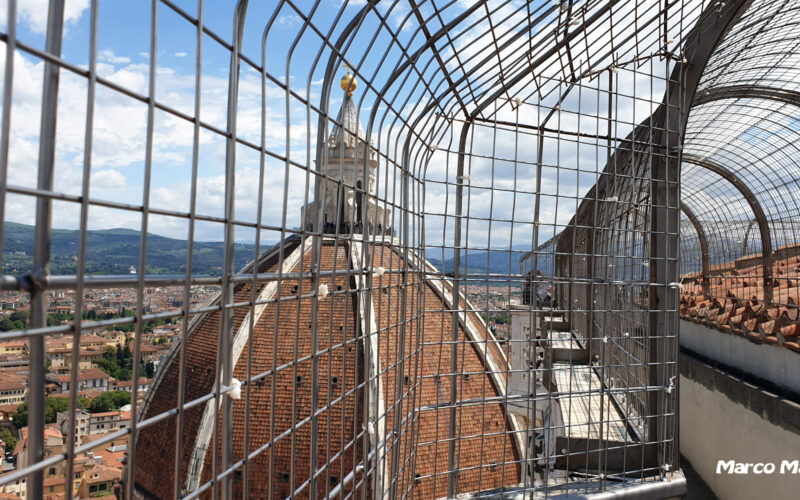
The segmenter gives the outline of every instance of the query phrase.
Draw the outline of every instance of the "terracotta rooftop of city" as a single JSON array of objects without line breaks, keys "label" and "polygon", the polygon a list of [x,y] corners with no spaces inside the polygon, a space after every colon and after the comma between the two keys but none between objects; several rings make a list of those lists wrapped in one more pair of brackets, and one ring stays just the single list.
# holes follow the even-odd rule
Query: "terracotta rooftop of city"
[{"label": "terracotta rooftop of city", "polygon": [[[79,370],[78,375],[78,381],[109,378],[109,375],[97,367],[84,370]],[[71,374],[64,374],[56,377],[57,382],[71,382]]]},{"label": "terracotta rooftop of city", "polygon": [[684,275],[680,298],[680,313],[682,318],[700,323],[724,332],[743,336],[755,342],[778,345],[800,353],[800,280],[800,245],[781,246],[776,253],[773,264],[771,285],[773,297],[771,302],[765,302],[762,260],[760,255],[749,255],[732,262],[709,267],[707,291],[704,296],[701,273],[696,272]]},{"label": "terracotta rooftop of city", "polygon": [[0,391],[17,390],[21,390],[26,388],[27,382],[27,378],[23,376],[19,375],[11,374],[4,374],[0,379]]}]

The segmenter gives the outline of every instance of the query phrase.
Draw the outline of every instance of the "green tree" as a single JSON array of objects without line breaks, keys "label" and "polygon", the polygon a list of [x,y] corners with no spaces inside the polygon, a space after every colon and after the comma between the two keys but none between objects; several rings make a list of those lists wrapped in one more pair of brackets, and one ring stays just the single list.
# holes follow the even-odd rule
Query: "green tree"
[{"label": "green tree", "polygon": [[104,397],[105,393],[104,394],[93,399],[90,404],[89,409],[90,413],[98,413],[110,411],[114,409],[109,398]]},{"label": "green tree", "polygon": [[0,321],[0,331],[4,332],[16,329],[15,321],[14,323],[10,318],[7,317]]},{"label": "green tree", "polygon": [[493,317],[494,320],[496,324],[508,324],[512,321],[511,320],[510,316],[507,314],[501,314]]},{"label": "green tree", "polygon": [[118,350],[117,355],[119,362],[121,368],[132,368],[132,353],[127,343],[123,348]]},{"label": "green tree", "polygon": [[17,407],[17,411],[12,417],[12,421],[14,425],[17,429],[21,428],[27,425],[28,419],[28,403],[26,402]]},{"label": "green tree", "polygon": [[23,328],[26,326],[29,318],[29,311],[15,310],[9,317],[13,322],[20,321],[24,325]]},{"label": "green tree", "polygon": [[104,351],[102,356],[94,361],[94,364],[106,373],[111,376],[118,379],[119,371],[120,367],[119,362],[119,346],[116,351],[113,347],[107,347]]},{"label": "green tree", "polygon": [[60,324],[64,321],[71,321],[74,317],[70,314],[48,314],[47,318],[47,322],[48,326],[55,326]]},{"label": "green tree", "polygon": [[46,399],[45,412],[45,417],[46,423],[54,423],[57,419],[57,415],[59,412],[68,411],[70,406],[68,397],[50,397]]},{"label": "green tree", "polygon": [[89,412],[96,413],[111,411],[130,403],[130,393],[123,391],[107,391],[92,400],[89,406]]},{"label": "green tree", "polygon": [[0,440],[5,441],[5,451],[9,452],[13,451],[16,445],[17,441],[16,437],[12,434],[10,430],[6,428],[2,428],[4,429],[0,429]]},{"label": "green tree", "polygon": [[[65,397],[48,397],[45,401],[45,423],[55,423],[59,412],[66,411],[69,409],[69,399]],[[25,402],[17,407],[17,412],[13,415],[12,420],[17,429],[28,425],[28,402]]]},{"label": "green tree", "polygon": [[118,408],[130,404],[131,398],[131,393],[124,391],[110,391],[110,397],[114,404],[116,408]]},{"label": "green tree", "polygon": [[151,333],[154,328],[166,324],[164,320],[162,319],[158,319],[154,320],[150,320],[145,323],[143,329],[144,333]]}]

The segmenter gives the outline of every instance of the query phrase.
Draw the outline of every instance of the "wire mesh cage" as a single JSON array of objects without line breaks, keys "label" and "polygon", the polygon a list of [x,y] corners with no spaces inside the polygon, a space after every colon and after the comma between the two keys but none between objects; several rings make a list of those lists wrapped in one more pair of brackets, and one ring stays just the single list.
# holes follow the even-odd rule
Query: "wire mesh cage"
[{"label": "wire mesh cage", "polygon": [[[3,342],[25,344],[26,423],[16,469],[0,475],[0,485],[39,499],[58,492],[70,499],[113,492],[120,498],[437,498],[616,493],[638,488],[655,498],[685,492],[678,459],[677,396],[678,319],[709,287],[713,267],[795,239],[794,220],[777,201],[760,209],[763,192],[744,194],[741,179],[713,166],[742,160],[734,174],[760,177],[746,168],[759,154],[752,142],[785,141],[768,124],[793,104],[704,98],[720,79],[749,82],[746,65],[726,59],[738,39],[754,42],[743,14],[763,21],[796,14],[757,2],[567,0],[554,2],[480,1],[240,1],[234,5],[158,0],[137,6],[51,1],[46,16],[12,0],[6,11],[0,187],[3,300],[30,310],[25,322],[0,333]],[[747,130],[717,122],[738,115],[751,117]],[[128,392],[129,409],[101,392]],[[794,162],[783,167],[795,190]],[[715,145],[741,143],[738,154]]]}]

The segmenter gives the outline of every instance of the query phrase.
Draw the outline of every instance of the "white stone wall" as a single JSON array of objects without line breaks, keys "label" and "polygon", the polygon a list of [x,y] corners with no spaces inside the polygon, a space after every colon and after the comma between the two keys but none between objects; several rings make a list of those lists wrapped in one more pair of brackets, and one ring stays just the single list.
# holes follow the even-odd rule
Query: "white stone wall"
[{"label": "white stone wall", "polygon": [[789,431],[765,419],[760,415],[731,400],[721,392],[713,390],[696,381],[680,376],[680,444],[681,452],[719,498],[731,500],[774,499],[796,499],[800,490],[800,475],[784,474],[716,474],[718,460],[735,460],[739,462],[776,462],[779,468],[782,460],[800,460],[800,436]]},{"label": "white stone wall", "polygon": [[800,355],[782,346],[766,344],[757,344],[737,335],[726,333],[689,321],[680,320],[680,345],[708,358],[751,374],[760,378],[790,389],[800,393]]},{"label": "white stone wall", "polygon": [[535,329],[531,324],[531,316],[528,305],[523,308],[510,309],[511,323],[511,336],[510,341],[511,345],[510,364],[513,370],[509,378],[509,395],[528,395],[533,389],[528,371],[531,367],[535,366],[535,343],[531,342],[535,339]]}]

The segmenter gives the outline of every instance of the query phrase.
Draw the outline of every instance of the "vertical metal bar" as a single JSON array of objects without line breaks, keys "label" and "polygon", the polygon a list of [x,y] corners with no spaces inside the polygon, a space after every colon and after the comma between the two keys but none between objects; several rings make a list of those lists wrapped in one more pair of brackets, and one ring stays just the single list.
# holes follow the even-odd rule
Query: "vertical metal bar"
[{"label": "vertical metal bar", "polygon": [[[311,302],[311,344],[310,348],[311,358],[311,417],[309,475],[309,487],[308,492],[309,498],[317,498],[317,472],[319,460],[318,435],[319,419],[319,394],[320,390],[319,377],[319,302],[320,298],[318,294],[321,282],[319,273],[322,254],[322,238],[315,235],[312,237],[311,278],[314,297]],[[285,70],[287,77],[287,90],[289,87],[289,79],[292,56],[311,18],[321,2],[315,2],[308,14],[308,19],[293,42],[285,62]],[[290,129],[291,102],[287,91],[286,108],[286,127]],[[290,135],[286,133],[286,159],[290,158],[291,144]],[[306,150],[307,163],[306,178],[308,180],[309,173],[310,151]],[[334,273],[336,268],[337,243],[333,249],[334,260],[333,269]],[[293,449],[296,442],[295,437],[297,430],[293,434]],[[305,229],[305,221],[301,221],[301,227]],[[333,295],[326,300],[334,301]],[[339,212],[344,209],[340,205]],[[289,190],[287,184],[284,190]],[[300,268],[302,272],[302,258]],[[334,305],[331,305],[331,313]]]},{"label": "vertical metal bar", "polygon": [[465,181],[464,171],[467,139],[472,123],[471,119],[463,123],[459,144],[456,173],[455,211],[454,234],[453,273],[453,296],[452,329],[450,402],[451,406],[449,411],[448,476],[448,498],[453,498],[457,495],[456,458],[456,433],[458,370],[458,317],[460,305],[460,279],[461,234],[463,195],[463,189]]},{"label": "vertical metal bar", "polygon": [[[649,349],[648,384],[664,390],[650,391],[648,399],[648,415],[651,427],[646,438],[656,442],[660,436],[665,437],[667,423],[663,414],[667,404],[665,391],[670,373],[677,361],[669,359],[666,348],[679,341],[677,290],[669,285],[678,279],[678,255],[680,214],[679,203],[680,167],[683,156],[681,148],[690,108],[686,102],[686,96],[693,95],[698,86],[705,65],[729,26],[738,20],[753,0],[738,0],[721,6],[721,11],[713,12],[718,7],[712,3],[705,7],[697,26],[693,30],[695,36],[684,50],[689,63],[680,63],[674,69],[669,78],[660,116],[656,115],[661,134],[656,138],[656,157],[652,162],[650,193],[650,243],[649,330],[648,335]],[[671,454],[666,456],[665,444],[660,447],[664,459],[674,466],[679,459],[678,430],[676,425]],[[669,370],[658,363],[670,363]],[[677,146],[677,152],[670,151]]]},{"label": "vertical metal bar", "polygon": [[[16,46],[16,0],[9,0],[6,21],[7,30],[6,43],[6,54],[3,91],[2,123],[0,127],[0,213],[5,213],[6,191],[8,168],[11,110],[12,106],[14,57]],[[5,217],[0,217],[0,271],[2,267],[2,250],[4,246]]]},{"label": "vertical metal bar", "polygon": [[[494,213],[493,209],[494,203],[494,192],[496,176],[497,136],[497,101],[493,105],[493,112],[491,128],[491,154],[490,203],[488,217],[487,238],[487,247],[491,251],[491,247]],[[487,250],[486,260],[487,274],[484,312],[487,319],[487,331],[492,307],[490,302],[488,293],[489,285],[488,280],[490,260],[490,255]],[[486,430],[484,426],[481,430],[480,439],[480,451],[479,455],[481,463],[485,462],[486,446],[485,448]],[[478,469],[478,490],[483,490],[483,483],[484,467]],[[518,150],[519,132],[515,126],[514,142],[515,146],[515,158]],[[482,399],[486,399],[487,394],[486,387],[488,381],[485,377],[482,382]],[[481,422],[485,422],[487,404],[481,403]],[[482,348],[489,353],[489,336],[487,335],[484,339]],[[514,184],[516,187],[518,165],[515,160],[514,175]],[[515,111],[515,125],[519,122],[519,107]],[[504,405],[508,406],[507,402],[509,381],[505,395]],[[506,447],[504,445],[502,462],[505,462]],[[509,252],[509,273],[511,268],[511,256]],[[508,287],[510,295],[511,283],[509,279]],[[513,201],[516,203],[516,192]],[[524,462],[524,454],[521,458]],[[513,207],[511,213],[514,213]]]},{"label": "vertical metal bar", "polygon": [[[453,300],[455,318],[458,320],[455,325],[453,341],[453,351],[457,354],[451,358],[451,367],[455,365],[454,379],[462,382],[464,375],[464,368],[463,361],[468,339],[467,332],[467,310],[469,306],[466,300],[467,285],[470,277],[469,264],[469,258],[471,191],[468,185],[470,177],[467,173],[472,171],[473,152],[475,148],[475,136],[479,134],[480,128],[471,123],[472,131],[468,148],[470,153],[460,176],[457,180],[456,191],[456,216],[464,214],[464,231],[459,240],[463,240],[465,277],[461,278],[464,282],[465,300],[463,304],[463,316],[462,308],[458,306],[461,293],[457,292]],[[456,447],[454,456],[456,493],[458,491],[461,474],[461,463],[458,459],[461,455],[462,440],[460,438],[463,434],[463,416],[464,410],[460,408],[460,402],[463,397],[465,383],[459,383],[457,389],[456,397],[452,399],[452,409],[456,410],[456,425],[454,437],[451,443],[455,442]],[[462,341],[458,341],[459,321],[463,322],[464,327],[463,332],[464,336]],[[457,208],[459,200],[466,203],[466,210]],[[515,165],[517,161],[516,149],[513,157]],[[457,244],[456,247],[459,252],[463,244]],[[466,197],[462,192],[467,184]],[[460,227],[461,223],[455,222],[455,228]],[[456,349],[460,347],[460,357]],[[458,191],[461,186],[461,197]],[[467,149],[466,144],[464,150],[466,154]],[[487,242],[487,248],[491,245]]]},{"label": "vertical metal bar", "polygon": [[[662,470],[665,475],[670,472],[670,467],[676,470],[681,467],[680,451],[679,447],[680,437],[679,408],[680,402],[678,397],[680,381],[679,363],[680,349],[679,343],[680,335],[680,290],[675,288],[670,307],[674,308],[670,319],[672,323],[670,331],[674,333],[672,339],[668,340],[668,347],[667,360],[669,365],[665,367],[666,373],[665,377],[667,385],[675,385],[671,395],[669,390],[665,391],[666,406],[665,411],[671,413],[669,420],[665,426],[665,440],[670,442],[671,448],[666,451],[665,465],[670,465]],[[680,222],[681,190],[680,186],[681,172],[681,153],[686,121],[680,120],[677,126],[679,149],[675,156],[670,177],[675,180],[675,195],[673,202],[671,218],[673,225],[674,234],[671,238],[672,268],[672,278],[677,282],[680,276]],[[687,86],[687,67],[682,59],[678,64],[680,79],[678,116],[688,116],[691,104],[688,99]],[[706,275],[703,282],[708,283]],[[665,71],[669,65],[665,63]],[[693,87],[691,95],[695,93]]]},{"label": "vertical metal bar", "polygon": [[[617,226],[613,215],[616,209],[616,202],[609,201],[610,196],[617,196],[619,189],[617,175],[617,155],[612,156],[612,135],[618,119],[613,117],[619,117],[617,93],[615,89],[615,75],[613,67],[607,70],[608,81],[606,164],[606,169],[612,165],[611,174],[612,187],[608,188],[600,208],[605,212],[605,220],[600,223],[608,226],[606,232],[609,236],[602,250],[612,262],[605,265],[602,270],[603,291],[602,316],[602,332],[604,340],[614,335],[613,327],[609,325],[612,306],[609,299],[609,288],[608,284],[614,277],[617,253],[613,251]],[[605,391],[606,385],[606,369],[616,362],[610,357],[608,344],[604,341],[601,346],[599,374],[600,400],[600,406],[598,428],[598,442],[602,443],[603,439],[605,396],[612,398],[611,394]],[[598,454],[598,469],[604,479],[607,473],[607,447]],[[605,484],[601,484],[601,488],[605,490]],[[635,98],[633,106],[635,117]],[[598,77],[598,89],[601,83]],[[625,251],[616,250],[621,254]],[[624,280],[624,275],[619,278]],[[623,453],[628,450],[624,448]]]},{"label": "vertical metal bar", "polygon": [[[522,475],[525,486],[527,487],[534,482],[533,468],[535,455],[533,451],[534,434],[533,430],[536,426],[537,391],[536,348],[540,344],[547,349],[550,343],[546,334],[542,342],[537,341],[537,325],[546,316],[538,314],[540,307],[538,303],[538,279],[539,231],[541,224],[541,195],[544,141],[543,131],[540,127],[537,131],[536,172],[532,235],[533,262],[530,272],[530,295],[529,318],[528,322],[529,334],[526,344],[528,359],[533,361],[533,369],[528,372],[528,394],[532,396],[534,400],[531,408],[530,402],[527,409],[533,417],[526,430],[524,455]],[[548,114],[543,123],[541,121],[541,104],[537,108],[537,122],[544,126],[552,115],[552,111]],[[549,467],[544,468],[544,477],[546,483],[549,472]],[[553,315],[553,302],[551,301],[551,308],[550,315]],[[516,363],[516,369],[520,369],[520,363]],[[530,478],[528,473],[529,469],[531,471]],[[523,365],[522,369],[528,368]]]},{"label": "vertical metal bar", "polygon": [[[270,444],[268,452],[266,473],[268,477],[274,477],[274,468],[276,413],[277,374],[273,373],[270,379],[270,392],[271,396],[269,410],[269,434]],[[261,82],[262,104],[262,125],[265,119],[267,86],[266,71],[268,48],[267,44],[269,32],[283,4],[282,0],[276,7],[272,15],[268,21],[262,34],[261,47],[261,57],[262,69]],[[276,301],[280,301],[284,257],[284,245],[280,246],[276,268],[278,274],[277,285],[275,293]],[[283,211],[281,222],[280,242],[285,242],[286,236],[286,201],[288,197],[288,192],[285,188],[288,181],[284,181],[284,188],[282,200]],[[272,350],[271,368],[274,373],[277,367],[278,351],[278,335],[274,335],[272,342]],[[273,331],[277,332],[279,327],[281,315],[281,307],[276,307],[275,317],[273,325]],[[273,498],[274,481],[269,481],[267,492],[267,498]],[[304,251],[304,241],[302,238],[299,244],[301,255]],[[288,180],[288,164],[284,176]],[[298,280],[298,291],[301,287],[301,282]]]},{"label": "vertical metal bar", "polygon": [[79,242],[77,268],[77,281],[75,293],[75,302],[73,328],[72,367],[71,372],[70,387],[75,389],[70,392],[70,403],[69,426],[67,434],[67,466],[65,475],[66,491],[65,498],[73,498],[73,488],[74,484],[73,473],[75,457],[76,433],[76,415],[79,410],[77,393],[80,352],[81,327],[83,310],[84,281],[86,266],[86,248],[88,236],[88,224],[90,181],[93,137],[95,91],[96,81],[98,1],[92,0],[91,7],[89,60],[89,73],[87,85],[87,96],[81,202]]},{"label": "vertical metal bar", "polygon": [[[301,407],[298,403],[299,384],[295,382],[292,387],[291,420],[290,463],[295,464],[297,459],[298,413]],[[288,195],[292,166],[290,161],[291,149],[291,138],[287,132],[285,139],[285,149],[284,194],[283,217],[282,222],[284,226],[287,220],[286,216]],[[298,304],[294,311],[294,321],[293,352],[296,360],[300,355],[300,326],[302,303],[302,299],[298,298]],[[291,130],[291,93],[289,67],[289,60],[284,64],[287,69],[285,76],[286,83],[284,107],[285,113],[285,125],[287,130]],[[312,243],[312,269],[309,278],[313,280],[316,270],[314,266],[321,242],[316,238]],[[300,276],[304,276],[305,264],[305,241],[301,241],[300,259],[297,268]],[[296,492],[297,471],[298,467],[291,467],[289,475],[289,487],[292,493]],[[292,379],[297,380],[300,364],[295,362],[292,367]],[[303,283],[301,279],[298,283],[298,291],[302,290]],[[312,293],[316,293],[318,288],[314,289],[314,281],[312,281]]]},{"label": "vertical metal bar", "polygon": [[[48,293],[45,282],[50,272],[51,231],[52,215],[52,199],[46,196],[39,196],[36,200],[36,223],[34,233],[34,254],[32,275],[33,287],[31,294],[30,315],[31,329],[47,327]],[[44,66],[42,103],[39,144],[38,178],[37,187],[42,192],[50,192],[53,188],[57,113],[60,68],[58,64],[47,61]],[[26,466],[40,462],[44,457],[45,393],[44,375],[46,370],[44,336],[38,335],[30,338],[29,368],[28,459]],[[58,59],[61,54],[64,7],[63,0],[51,0],[48,11],[46,52]],[[43,494],[43,470],[38,470],[28,475],[28,499],[41,499]],[[73,393],[77,387],[69,387]]]},{"label": "vertical metal bar", "polygon": [[[669,260],[672,255],[677,256],[677,247],[673,248],[673,243],[668,233],[671,226],[671,220],[674,216],[679,224],[679,212],[672,213],[669,206],[670,200],[677,200],[679,175],[670,184],[670,173],[677,169],[670,169],[670,147],[678,146],[676,119],[670,120],[670,110],[668,105],[664,110],[664,128],[658,149],[650,151],[650,224],[649,228],[650,246],[650,280],[648,350],[648,382],[650,386],[664,388],[666,384],[666,371],[663,365],[667,359],[666,346],[666,338],[671,328],[671,310],[676,290],[670,288],[672,269]],[[649,420],[647,441],[657,443],[664,438],[666,395],[661,389],[650,392],[648,400],[648,414]],[[665,102],[670,103],[674,99],[678,99],[679,89],[669,84],[666,89]],[[666,443],[657,444],[658,458],[663,465]]]},{"label": "vertical metal bar", "polygon": [[194,117],[193,124],[191,184],[189,207],[189,224],[187,237],[188,241],[186,267],[186,282],[184,286],[178,377],[177,412],[175,434],[175,458],[173,475],[174,487],[174,497],[179,498],[182,492],[183,440],[183,433],[185,417],[185,408],[187,347],[190,317],[189,312],[191,305],[191,280],[193,273],[194,236],[195,232],[199,153],[201,99],[202,93],[202,53],[204,0],[198,0],[195,51]]},{"label": "vertical metal bar", "polygon": [[400,316],[403,320],[399,327],[398,351],[398,360],[396,367],[394,420],[392,428],[393,435],[392,446],[391,475],[389,479],[391,483],[390,498],[393,500],[397,498],[397,490],[398,484],[397,477],[400,458],[400,447],[399,438],[401,431],[403,400],[402,396],[405,368],[405,354],[408,323],[406,320],[408,312],[408,284],[410,267],[409,262],[409,246],[412,240],[409,230],[411,159],[408,144],[406,144],[403,153],[401,196],[402,226],[402,233],[403,237],[402,246],[403,255],[402,262],[402,283],[400,291]]},{"label": "vertical metal bar", "polygon": [[[225,184],[225,218],[224,257],[221,299],[222,310],[220,324],[222,379],[217,381],[227,388],[231,386],[234,371],[232,350],[233,344],[233,310],[229,307],[234,301],[234,288],[231,279],[235,271],[235,228],[233,223],[235,206],[236,144],[240,55],[248,0],[239,0],[236,6],[233,23],[233,38],[231,52],[227,108],[227,126]],[[224,470],[232,465],[233,417],[232,398],[218,394],[222,401],[222,415],[221,464]],[[230,474],[220,479],[222,496],[228,500],[232,495],[232,483]]]},{"label": "vertical metal bar", "polygon": [[138,395],[139,367],[141,356],[141,345],[144,328],[143,322],[145,293],[145,278],[147,271],[148,230],[149,224],[151,177],[153,153],[153,136],[154,132],[156,75],[157,43],[158,0],[151,0],[151,19],[149,49],[148,101],[147,125],[145,144],[145,157],[143,182],[142,215],[140,235],[141,240],[139,258],[138,281],[136,292],[136,323],[132,365],[131,410],[131,422],[127,461],[127,475],[124,479],[125,483],[126,498],[134,498],[136,450],[138,434]]},{"label": "vertical metal bar", "polygon": [[[258,199],[256,211],[256,229],[253,261],[251,291],[250,320],[248,334],[248,341],[246,385],[243,460],[244,458],[244,468],[242,486],[242,497],[246,498],[249,494],[250,475],[251,463],[249,456],[250,450],[251,422],[250,418],[253,392],[252,386],[253,342],[256,323],[256,301],[260,287],[266,285],[257,283],[256,278],[260,267],[261,239],[264,187],[264,182],[266,166],[266,124],[267,116],[266,63],[266,50],[261,50],[261,65],[262,71],[260,76],[261,90],[260,139]],[[280,8],[276,8],[269,20],[262,34],[262,47],[265,47],[267,34],[278,14]]]}]

